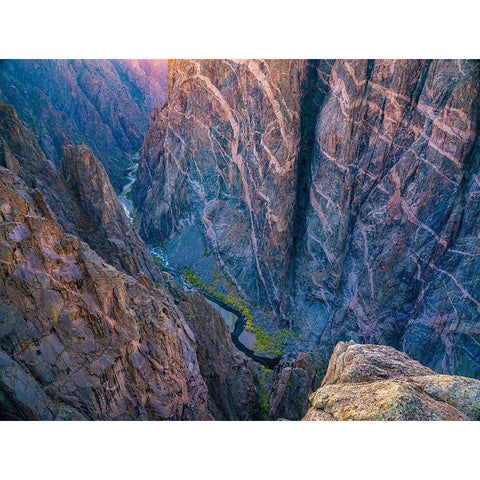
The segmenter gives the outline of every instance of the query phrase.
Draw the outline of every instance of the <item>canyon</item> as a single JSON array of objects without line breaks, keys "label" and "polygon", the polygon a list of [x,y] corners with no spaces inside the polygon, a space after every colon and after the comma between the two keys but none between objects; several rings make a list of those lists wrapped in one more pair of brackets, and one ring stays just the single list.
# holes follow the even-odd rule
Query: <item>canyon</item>
[{"label": "canyon", "polygon": [[480,377],[479,230],[479,65],[476,61],[372,60],[341,61],[179,60],[168,64],[168,104],[154,111],[144,142],[134,198],[141,218],[140,232],[147,243],[163,244],[172,265],[190,267],[204,284],[211,284],[224,293],[233,291],[252,305],[260,326],[273,334],[283,327],[299,335],[286,341],[285,350],[293,354],[309,350],[320,363],[323,373],[338,340],[386,344],[403,351],[438,372]]},{"label": "canyon", "polygon": [[[0,411],[2,419],[74,419],[252,419],[258,417],[257,372],[244,355],[236,351],[221,316],[201,297],[182,293],[181,298],[174,298],[143,242],[133,229],[100,163],[85,146],[65,146],[61,169],[57,170],[48,162],[31,132],[20,121],[11,107],[0,104],[0,132],[2,140],[0,197],[1,201],[1,257],[0,287],[1,311]],[[203,359],[194,332],[200,314],[204,333],[222,353],[209,362],[209,368],[221,375],[221,382],[202,377]],[[190,327],[183,312],[193,312]]]},{"label": "canyon", "polygon": [[480,409],[480,258],[479,62],[451,60],[177,60],[167,61],[119,60],[0,61],[0,194],[1,234],[0,257],[0,419],[339,420],[480,420]]},{"label": "canyon", "polygon": [[145,131],[148,126],[148,118],[152,108],[162,106],[166,100],[165,84],[167,64],[164,60],[147,61],[140,60],[0,60],[0,98],[3,102],[14,106],[19,117],[30,126],[47,158],[58,166],[62,158],[62,147],[67,144],[86,144],[104,165],[115,188],[121,187],[131,156],[140,149]]}]

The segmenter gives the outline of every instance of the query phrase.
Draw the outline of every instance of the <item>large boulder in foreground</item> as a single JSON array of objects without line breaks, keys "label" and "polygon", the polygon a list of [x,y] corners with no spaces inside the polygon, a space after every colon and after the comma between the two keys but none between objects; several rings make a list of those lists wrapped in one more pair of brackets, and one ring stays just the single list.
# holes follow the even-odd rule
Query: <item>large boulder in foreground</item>
[{"label": "large boulder in foreground", "polygon": [[340,342],[336,347],[330,360],[327,372],[320,389],[311,395],[310,400],[312,407],[302,420],[480,420],[480,381],[460,376],[439,375],[410,358],[405,354],[390,347],[378,345],[363,345]]}]

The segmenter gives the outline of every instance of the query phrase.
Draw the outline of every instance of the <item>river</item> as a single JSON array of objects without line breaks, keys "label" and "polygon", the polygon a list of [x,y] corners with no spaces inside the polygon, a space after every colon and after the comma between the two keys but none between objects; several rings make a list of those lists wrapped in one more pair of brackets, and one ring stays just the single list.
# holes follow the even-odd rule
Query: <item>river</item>
[{"label": "river", "polygon": [[[263,355],[255,354],[255,335],[245,329],[246,321],[242,315],[217,299],[207,294],[199,289],[194,289],[199,293],[219,312],[227,325],[230,329],[232,340],[235,346],[253,360],[270,369],[275,368],[279,361],[279,358]],[[134,184],[137,178],[137,173],[139,161],[139,156],[132,157],[132,164],[128,169],[127,178],[129,180],[117,197],[130,221],[133,222],[134,218],[134,207],[130,195]],[[174,276],[180,286],[187,290],[194,288],[186,285],[181,274],[170,265],[166,253],[161,247],[149,247],[152,256],[160,261],[163,268]]]},{"label": "river", "polygon": [[121,193],[117,197],[121,204],[127,216],[132,223],[133,221],[134,209],[133,202],[130,197],[131,192],[134,184],[137,178],[137,174],[139,162],[139,155],[132,157],[132,162],[131,166],[127,169],[127,178],[128,180],[126,184],[123,188]]}]

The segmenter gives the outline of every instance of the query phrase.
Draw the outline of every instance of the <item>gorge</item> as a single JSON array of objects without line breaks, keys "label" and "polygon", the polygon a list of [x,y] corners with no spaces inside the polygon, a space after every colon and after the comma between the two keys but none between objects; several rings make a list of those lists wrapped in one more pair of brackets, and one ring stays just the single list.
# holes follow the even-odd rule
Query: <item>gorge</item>
[{"label": "gorge", "polygon": [[477,60],[175,60],[64,60],[0,62],[0,241],[0,419],[41,419],[302,420],[376,420],[480,419],[480,167],[479,130],[480,69]]},{"label": "gorge", "polygon": [[[338,340],[388,344],[407,353],[438,371],[479,377],[479,303],[476,295],[479,285],[478,152],[478,63],[473,61],[365,61],[215,61],[171,61],[168,76],[168,103],[153,113],[143,148],[135,197],[141,217],[140,232],[147,242],[164,242],[171,263],[191,268],[203,283],[213,283],[218,272],[249,302],[268,312],[263,328],[288,327],[311,344],[311,350],[325,365]],[[286,350],[298,351],[298,340],[286,343]]]},{"label": "gorge", "polygon": [[[214,307],[220,314],[231,331],[232,341],[236,347],[252,359],[266,367],[272,369],[277,365],[279,359],[271,354],[262,355],[255,352],[256,337],[254,333],[245,330],[246,324],[246,319],[242,314],[239,309],[235,309],[217,296],[205,292],[202,287],[197,287],[196,291],[206,299],[208,303]],[[136,181],[136,175],[138,168],[138,157],[133,157],[131,166],[128,168],[127,183],[117,197],[130,221],[133,223],[136,215],[131,197],[131,193]],[[188,292],[196,288],[183,277],[181,272],[171,267],[166,254],[161,247],[155,246],[149,248],[152,257],[160,269],[170,273],[175,279],[177,283],[184,290]]]}]

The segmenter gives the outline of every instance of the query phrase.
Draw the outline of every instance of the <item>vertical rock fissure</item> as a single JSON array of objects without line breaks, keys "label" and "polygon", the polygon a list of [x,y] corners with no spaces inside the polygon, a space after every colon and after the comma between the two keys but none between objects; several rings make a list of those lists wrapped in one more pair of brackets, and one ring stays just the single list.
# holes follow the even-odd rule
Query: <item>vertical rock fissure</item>
[{"label": "vertical rock fissure", "polygon": [[[293,287],[295,283],[298,253],[302,247],[304,237],[306,233],[306,213],[309,200],[309,195],[311,183],[311,166],[314,153],[316,128],[317,119],[325,96],[323,89],[318,88],[319,76],[318,71],[320,60],[307,60],[304,88],[300,112],[300,138],[298,156],[296,167],[296,187],[294,212],[291,224],[292,238],[290,261],[287,278]],[[292,327],[292,322],[289,316],[287,326]],[[295,288],[291,288],[288,290],[295,293]],[[287,305],[286,311],[290,311],[290,305]]]}]

